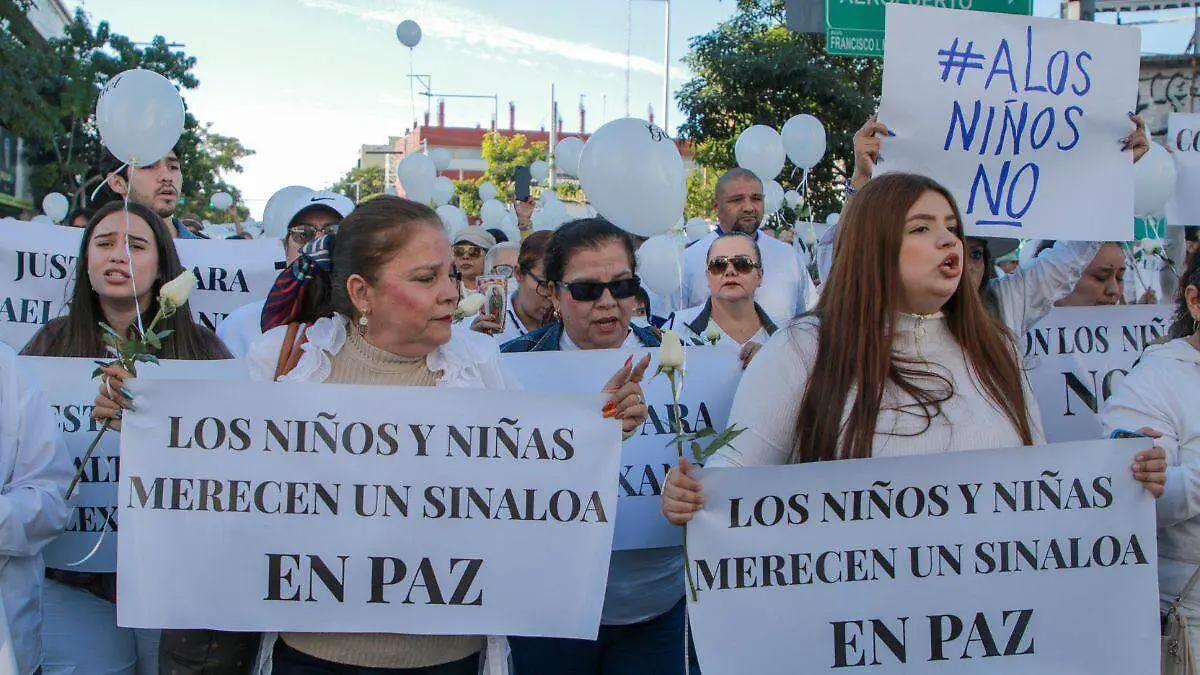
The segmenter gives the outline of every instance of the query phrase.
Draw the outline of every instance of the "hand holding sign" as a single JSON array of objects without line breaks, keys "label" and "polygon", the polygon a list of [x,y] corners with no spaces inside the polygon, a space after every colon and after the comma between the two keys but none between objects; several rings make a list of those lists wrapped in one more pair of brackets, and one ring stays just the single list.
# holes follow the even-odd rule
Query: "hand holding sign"
[{"label": "hand holding sign", "polygon": [[623,433],[627,435],[639,428],[648,415],[644,394],[640,384],[650,361],[650,355],[646,354],[635,366],[632,355],[603,387],[602,392],[610,395],[603,409],[604,418],[615,418],[621,421]]},{"label": "hand holding sign", "polygon": [[881,158],[880,151],[882,142],[879,135],[892,136],[896,135],[887,126],[879,122],[875,116],[871,116],[855,134],[853,140],[855,162],[853,172],[852,182],[856,187],[860,187],[870,180],[874,172],[875,165]]}]

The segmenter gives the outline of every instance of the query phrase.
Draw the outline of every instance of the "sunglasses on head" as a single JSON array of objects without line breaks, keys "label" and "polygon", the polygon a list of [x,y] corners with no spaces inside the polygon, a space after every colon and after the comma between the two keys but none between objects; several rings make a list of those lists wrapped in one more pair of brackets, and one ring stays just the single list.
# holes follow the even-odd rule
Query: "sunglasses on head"
[{"label": "sunglasses on head", "polygon": [[477,258],[484,256],[484,248],[470,244],[456,244],[453,248],[453,253],[456,257]]},{"label": "sunglasses on head", "polygon": [[730,256],[721,256],[715,257],[708,261],[708,273],[714,275],[723,275],[731,264],[735,271],[740,274],[747,274],[760,267],[760,264],[747,255]]},{"label": "sunglasses on head", "polygon": [[609,291],[614,299],[618,300],[630,298],[637,294],[640,287],[640,280],[636,275],[629,278],[605,282],[582,281],[578,282],[559,282],[560,286],[567,288],[573,300],[580,302],[587,302],[599,300],[602,296],[605,290]]},{"label": "sunglasses on head", "polygon": [[495,275],[506,277],[513,277],[514,270],[513,265],[501,264],[499,265],[494,265],[491,269],[489,273]]}]

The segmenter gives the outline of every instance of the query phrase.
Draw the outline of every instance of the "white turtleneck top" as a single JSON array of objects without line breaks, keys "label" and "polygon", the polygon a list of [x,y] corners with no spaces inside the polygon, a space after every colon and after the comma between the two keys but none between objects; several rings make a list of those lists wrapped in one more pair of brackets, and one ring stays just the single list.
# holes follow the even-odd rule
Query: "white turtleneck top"
[{"label": "white turtleneck top", "polygon": [[[1015,447],[1023,444],[1017,429],[984,392],[965,360],[965,355],[939,314],[922,317],[902,314],[893,347],[896,357],[920,364],[950,381],[955,394],[941,405],[941,413],[922,434],[926,421],[919,408],[902,411],[902,406],[916,402],[893,385],[885,388],[872,451],[874,457],[912,455],[964,450]],[[747,429],[731,447],[724,448],[706,463],[707,467],[779,465],[787,463],[792,451],[796,421],[817,352],[817,319],[809,316],[774,334],[745,371],[734,399],[730,422]],[[1033,394],[1022,377],[1035,445],[1046,441]],[[925,377],[919,382],[923,389],[932,390],[946,387],[940,380]],[[850,412],[848,402],[829,402],[831,414],[841,408],[843,423]]]}]

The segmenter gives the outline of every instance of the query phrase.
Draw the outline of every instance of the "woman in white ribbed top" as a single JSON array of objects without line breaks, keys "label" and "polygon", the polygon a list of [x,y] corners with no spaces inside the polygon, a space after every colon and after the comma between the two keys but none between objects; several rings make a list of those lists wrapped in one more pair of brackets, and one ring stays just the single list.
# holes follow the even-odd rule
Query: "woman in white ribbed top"
[{"label": "woman in white ribbed top", "polygon": [[[733,448],[725,447],[706,466],[755,466],[868,457],[910,455],[1045,443],[1038,411],[1024,377],[1010,333],[985,310],[974,284],[961,284],[964,262],[961,216],[951,194],[931,179],[909,174],[887,174],[869,182],[843,212],[831,278],[813,314],[774,334],[748,368],[735,395],[730,422],[747,429]],[[689,475],[694,467],[681,458],[679,469],[671,472],[663,492],[663,514],[674,524],[685,524],[703,505],[700,483]],[[1155,495],[1161,495],[1165,478],[1165,454],[1158,447],[1135,456],[1132,472]]]}]

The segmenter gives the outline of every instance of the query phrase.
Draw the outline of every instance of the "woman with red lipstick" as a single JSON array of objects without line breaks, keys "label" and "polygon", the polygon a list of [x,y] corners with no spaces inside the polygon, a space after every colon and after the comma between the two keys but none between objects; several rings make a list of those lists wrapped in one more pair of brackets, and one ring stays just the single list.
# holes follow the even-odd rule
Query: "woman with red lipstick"
[{"label": "woman with red lipstick", "polygon": [[[99,323],[104,322],[123,335],[136,334],[139,310],[144,324],[148,325],[157,313],[160,286],[184,272],[169,231],[163,220],[150,208],[136,202],[113,202],[100,209],[85,226],[78,255],[69,312],[45,325],[22,350],[23,355],[69,357],[108,358]],[[140,662],[140,667],[152,669],[159,660],[158,631],[122,629],[116,625],[116,573],[87,573],[49,569],[44,589],[45,615],[44,636],[46,669],[73,667],[75,672],[126,672]],[[159,329],[172,331],[156,355],[165,359],[204,360],[232,358],[214,333],[194,322],[187,306],[160,323]],[[224,634],[208,631],[191,631],[194,643],[219,643],[228,655],[252,654],[258,636]],[[166,639],[162,648],[170,650],[170,638]],[[114,375],[113,388],[121,387]]]},{"label": "woman with red lipstick", "polygon": [[[482,389],[520,389],[519,383],[502,366],[494,339],[469,330],[453,330],[451,324],[460,295],[451,246],[437,214],[424,204],[385,195],[362,204],[343,220],[338,233],[313,240],[278,278],[263,308],[264,335],[252,344],[246,358],[249,374],[255,380],[390,386],[431,386]],[[265,646],[276,675],[353,674],[369,672],[379,675],[477,675],[486,650],[492,667],[503,662],[502,642],[472,635],[352,634],[284,632]],[[604,388],[609,395],[604,415],[619,418],[627,434],[640,427],[647,414],[638,382],[645,367],[626,364]]]},{"label": "woman with red lipstick", "polygon": [[[979,286],[964,279],[964,247],[960,213],[948,190],[927,177],[893,172],[873,179],[848,206],[841,219],[831,279],[814,312],[773,337],[747,369],[735,396],[729,422],[747,429],[735,447],[722,448],[705,466],[751,466],[934,453],[1040,444],[1045,442],[1037,407],[1022,372],[1013,336],[981,303]],[[694,468],[681,458],[679,468],[670,472],[662,494],[662,512],[673,524],[686,524],[704,504],[700,483],[691,474]],[[1158,447],[1136,455],[1131,473],[1155,496],[1162,495],[1165,478],[1165,452]]]},{"label": "woman with red lipstick", "polygon": [[740,357],[744,368],[777,328],[765,311],[753,298],[763,279],[762,259],[757,242],[750,236],[735,231],[721,236],[713,241],[707,254],[707,282],[710,294],[704,304],[678,311],[669,317],[663,328],[676,330],[685,344],[701,345],[710,344],[735,344],[741,346]]},{"label": "woman with red lipstick", "polygon": [[[617,551],[612,552],[598,640],[583,640],[525,637],[511,637],[514,667],[519,675],[602,675],[682,674],[684,634],[683,561],[680,547]],[[544,260],[545,278],[558,320],[503,345],[503,352],[567,351],[661,346],[658,332],[630,324],[641,282],[637,276],[633,243],[627,233],[600,217],[571,221],[556,230],[548,245]]]}]

